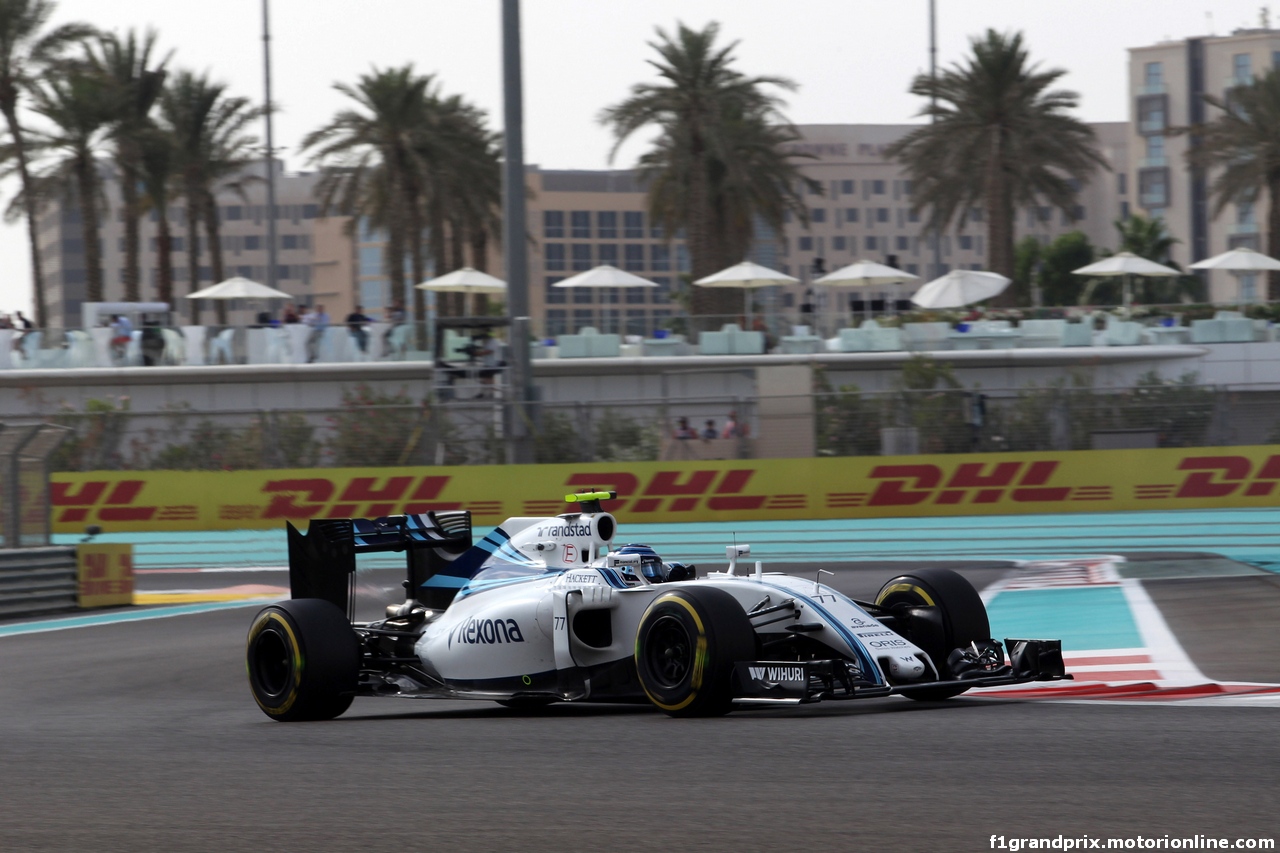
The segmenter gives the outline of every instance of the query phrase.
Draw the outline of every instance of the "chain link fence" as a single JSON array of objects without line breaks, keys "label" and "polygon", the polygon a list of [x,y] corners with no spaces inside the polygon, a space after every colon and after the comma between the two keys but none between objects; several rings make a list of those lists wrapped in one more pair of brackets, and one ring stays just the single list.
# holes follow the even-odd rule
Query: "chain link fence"
[{"label": "chain link fence", "polygon": [[[1184,447],[1280,443],[1280,393],[1227,391],[1191,383],[1152,380],[1118,392],[1059,384],[1004,393],[948,387],[873,393],[827,387],[785,401],[786,419],[771,416],[757,401],[731,397],[535,405],[529,413],[537,463],[562,463],[812,456],[854,456],[1083,450],[1131,447]],[[317,410],[256,410],[204,412],[182,407],[147,413],[134,412],[118,402],[96,401],[83,412],[64,411],[46,419],[67,429],[67,438],[49,459],[50,470],[205,470],[503,464],[506,460],[507,436],[525,412],[497,398],[432,403],[361,389],[348,394],[340,408]]]}]

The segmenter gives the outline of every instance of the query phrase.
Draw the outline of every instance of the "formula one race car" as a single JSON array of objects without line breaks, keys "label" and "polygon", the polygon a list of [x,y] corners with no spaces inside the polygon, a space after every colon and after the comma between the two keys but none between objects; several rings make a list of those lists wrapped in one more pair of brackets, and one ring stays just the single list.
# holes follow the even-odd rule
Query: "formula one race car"
[{"label": "formula one race car", "polygon": [[[253,620],[247,641],[247,668],[253,696],[266,715],[281,721],[331,719],[347,710],[355,696],[430,697],[493,700],[512,707],[533,708],[560,701],[649,702],[673,717],[726,714],[734,705],[783,704],[901,695],[920,700],[943,700],[975,687],[1066,679],[1059,640],[991,638],[985,607],[973,587],[955,572],[933,568],[911,571],[887,581],[873,602],[858,602],[815,580],[755,569],[741,573],[738,564],[750,546],[730,546],[727,569],[698,575],[695,567],[663,560],[647,545],[613,546],[617,521],[600,507],[611,491],[566,496],[580,510],[548,518],[510,518],[473,546],[469,512],[451,511],[368,519],[313,519],[306,535],[287,525],[292,599],[264,608]],[[356,555],[390,550],[406,552],[408,601],[388,606],[385,618],[366,623],[353,621]]]}]

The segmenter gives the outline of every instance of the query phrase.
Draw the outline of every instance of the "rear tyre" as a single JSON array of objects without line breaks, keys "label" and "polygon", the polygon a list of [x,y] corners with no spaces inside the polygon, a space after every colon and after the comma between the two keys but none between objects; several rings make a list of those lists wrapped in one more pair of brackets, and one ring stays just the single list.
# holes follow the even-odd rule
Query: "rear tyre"
[{"label": "rear tyre", "polygon": [[[891,611],[920,607],[936,608],[939,619],[928,622],[914,620],[918,627],[906,633],[909,639],[927,653],[943,679],[955,677],[947,667],[947,659],[952,650],[975,641],[984,641],[990,639],[990,627],[984,604],[974,587],[962,576],[948,569],[924,568],[893,578],[884,585],[877,596],[876,604]],[[934,701],[948,699],[969,690],[963,685],[903,691],[903,695],[921,701]]]},{"label": "rear tyre", "polygon": [[260,708],[271,718],[283,722],[332,719],[346,711],[352,702],[357,685],[361,658],[358,639],[345,615],[332,603],[318,599],[294,599],[269,606],[258,613],[250,627],[246,651],[247,670],[252,693]]},{"label": "rear tyre", "polygon": [[727,713],[732,707],[734,664],[739,661],[755,659],[755,632],[738,602],[725,590],[703,587],[686,587],[661,594],[647,608],[637,630],[634,659],[641,686],[652,703],[670,716],[682,717],[715,716]]}]

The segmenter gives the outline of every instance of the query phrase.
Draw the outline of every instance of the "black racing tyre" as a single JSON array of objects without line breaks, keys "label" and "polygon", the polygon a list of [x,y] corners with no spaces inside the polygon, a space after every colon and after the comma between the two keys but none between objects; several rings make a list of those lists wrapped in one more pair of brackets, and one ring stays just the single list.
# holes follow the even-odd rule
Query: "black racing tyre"
[{"label": "black racing tyre", "polygon": [[[911,632],[909,639],[927,653],[944,679],[953,677],[946,664],[950,651],[974,641],[984,641],[990,639],[990,627],[985,607],[978,593],[966,579],[954,571],[941,568],[922,568],[889,580],[877,594],[876,604],[891,611],[896,607],[937,606],[941,624]],[[922,701],[933,701],[951,698],[968,690],[962,685],[904,691],[903,695]]]},{"label": "black racing tyre", "polygon": [[756,658],[755,633],[740,604],[726,590],[690,586],[661,593],[647,608],[637,630],[634,659],[641,686],[652,703],[670,716],[687,717],[723,715],[731,709],[733,694],[733,671],[736,662]]},{"label": "black racing tyre", "polygon": [[358,680],[361,657],[358,639],[346,617],[338,607],[322,599],[297,599],[279,602],[260,611],[251,625],[246,648],[247,670],[252,693],[260,708],[271,718],[283,722],[332,719],[344,713],[352,703]]}]

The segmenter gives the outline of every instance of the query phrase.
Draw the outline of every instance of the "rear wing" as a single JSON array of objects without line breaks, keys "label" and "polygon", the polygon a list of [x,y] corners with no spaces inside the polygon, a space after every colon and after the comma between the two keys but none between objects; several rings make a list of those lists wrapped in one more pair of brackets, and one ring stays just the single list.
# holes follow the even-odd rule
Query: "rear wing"
[{"label": "rear wing", "polygon": [[[430,609],[446,608],[462,584],[451,581],[451,562],[473,545],[470,511],[458,510],[383,517],[374,519],[312,519],[305,534],[287,522],[290,589],[292,598],[317,598],[329,601],[352,616],[357,555],[363,553],[406,552],[407,598],[417,600]],[[443,582],[429,583],[438,575]]]}]

